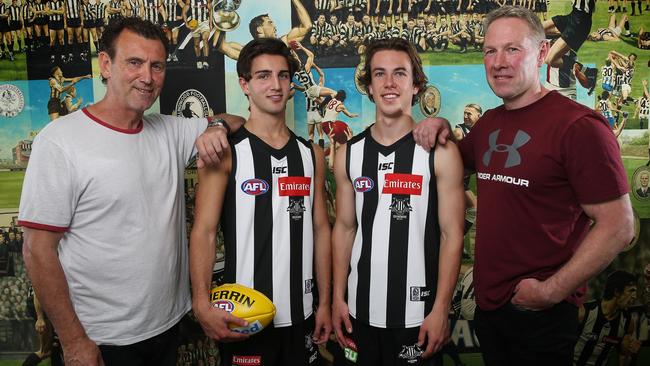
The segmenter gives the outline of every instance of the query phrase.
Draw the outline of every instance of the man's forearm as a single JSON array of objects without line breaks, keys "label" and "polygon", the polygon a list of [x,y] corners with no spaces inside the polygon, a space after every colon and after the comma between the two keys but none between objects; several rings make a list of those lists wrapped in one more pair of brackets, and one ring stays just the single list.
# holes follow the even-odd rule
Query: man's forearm
[{"label": "man's forearm", "polygon": [[[555,302],[559,302],[571,295],[576,289],[607,267],[611,262],[631,240],[633,235],[633,220],[630,214],[625,214],[618,220],[596,222],[595,226],[588,233],[570,260],[557,272],[545,281],[548,295]],[[628,199],[626,194],[624,198]]]},{"label": "man's forearm", "polygon": [[24,250],[24,258],[26,267],[35,292],[39,297],[40,304],[47,314],[57,333],[64,347],[80,339],[87,338],[85,331],[76,314],[70,298],[68,285],[55,248],[39,243],[32,245],[27,238]]},{"label": "man's forearm", "polygon": [[214,243],[216,235],[212,235],[202,230],[197,232],[195,228],[192,232],[189,251],[190,259],[190,272],[192,287],[192,296],[193,306],[209,301],[209,295],[211,284],[212,271],[214,266],[216,251]]},{"label": "man's forearm", "polygon": [[438,276],[438,280],[434,305],[434,310],[437,309],[446,312],[450,310],[451,301],[457,281],[460,268],[460,261],[462,249],[462,236],[459,238],[450,237],[441,239],[440,250]]},{"label": "man's forearm", "polygon": [[340,300],[344,299],[345,294],[347,287],[347,280],[348,270],[350,265],[351,251],[355,233],[354,230],[344,230],[335,226],[332,235],[332,258],[333,280],[333,299]]}]

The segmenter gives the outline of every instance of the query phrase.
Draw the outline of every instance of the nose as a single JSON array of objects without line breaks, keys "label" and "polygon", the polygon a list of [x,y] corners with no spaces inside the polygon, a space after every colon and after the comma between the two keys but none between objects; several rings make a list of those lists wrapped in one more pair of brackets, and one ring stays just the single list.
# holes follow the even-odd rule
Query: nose
[{"label": "nose", "polygon": [[141,82],[142,82],[146,84],[150,84],[152,81],[152,76],[153,74],[152,69],[152,65],[148,64],[147,64],[142,67],[140,78]]},{"label": "nose", "polygon": [[281,85],[280,76],[278,75],[274,75],[272,79],[272,88],[275,90],[279,90],[281,89]]},{"label": "nose", "polygon": [[496,51],[495,58],[494,66],[497,68],[501,68],[506,66],[506,61],[505,52],[500,51]]},{"label": "nose", "polygon": [[386,77],[386,87],[391,87],[395,86],[395,80],[393,75],[389,73]]}]

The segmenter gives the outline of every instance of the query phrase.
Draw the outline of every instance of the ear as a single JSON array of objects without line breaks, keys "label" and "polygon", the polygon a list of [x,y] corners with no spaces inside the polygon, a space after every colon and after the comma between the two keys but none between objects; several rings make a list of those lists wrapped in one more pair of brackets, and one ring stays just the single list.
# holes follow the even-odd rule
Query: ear
[{"label": "ear", "polygon": [[241,89],[246,96],[250,95],[249,94],[249,91],[248,82],[242,77],[240,77],[238,81]]},{"label": "ear", "polygon": [[112,63],[111,59],[107,53],[103,51],[99,53],[98,58],[98,64],[100,68],[100,73],[104,79],[110,79],[111,70],[110,70]]},{"label": "ear", "polygon": [[548,41],[544,39],[541,43],[540,49],[537,62],[537,68],[541,67],[544,63],[548,54],[550,49],[550,45]]}]

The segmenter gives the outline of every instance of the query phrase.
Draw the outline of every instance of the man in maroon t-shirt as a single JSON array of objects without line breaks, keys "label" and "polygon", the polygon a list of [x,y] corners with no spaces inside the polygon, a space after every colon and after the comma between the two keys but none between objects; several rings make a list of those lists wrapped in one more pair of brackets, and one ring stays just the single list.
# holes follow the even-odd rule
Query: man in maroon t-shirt
[{"label": "man in maroon t-shirt", "polygon": [[[503,100],[503,105],[487,112],[460,144],[465,167],[477,173],[478,204],[474,278],[477,306],[475,318],[477,332],[486,365],[571,365],[573,349],[577,336],[577,307],[583,300],[586,281],[604,269],[633,237],[633,219],[626,176],[616,141],[605,120],[593,111],[541,86],[538,72],[549,50],[539,18],[527,9],[505,6],[490,13],[485,20],[484,60],[487,80],[493,92]],[[413,133],[422,144],[430,146],[440,123],[424,121]]]}]

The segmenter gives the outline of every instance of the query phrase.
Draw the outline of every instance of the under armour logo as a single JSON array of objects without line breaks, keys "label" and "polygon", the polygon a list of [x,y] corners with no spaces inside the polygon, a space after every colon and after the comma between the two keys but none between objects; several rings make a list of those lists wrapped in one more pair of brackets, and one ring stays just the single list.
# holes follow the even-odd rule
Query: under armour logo
[{"label": "under armour logo", "polygon": [[490,133],[488,140],[490,148],[483,154],[483,163],[485,166],[489,166],[492,155],[493,152],[502,153],[507,151],[508,155],[504,168],[516,166],[521,164],[521,157],[517,149],[525,145],[530,140],[530,136],[526,133],[524,131],[518,130],[512,144],[511,145],[503,144],[497,144],[497,140],[500,132],[500,129]]}]

